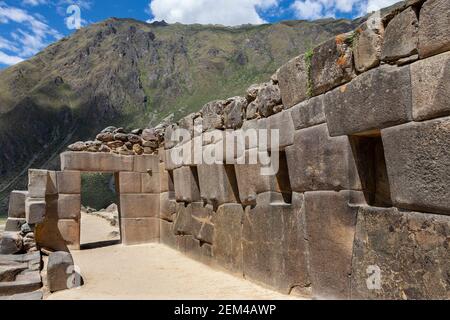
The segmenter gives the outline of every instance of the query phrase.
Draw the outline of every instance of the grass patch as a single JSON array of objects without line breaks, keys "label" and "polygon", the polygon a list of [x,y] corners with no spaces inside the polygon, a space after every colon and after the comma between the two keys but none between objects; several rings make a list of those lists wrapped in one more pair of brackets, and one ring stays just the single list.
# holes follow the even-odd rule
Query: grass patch
[{"label": "grass patch", "polygon": [[311,71],[312,67],[312,60],[314,53],[313,49],[309,49],[305,54],[305,62],[307,70],[308,77],[307,90],[307,94],[310,99],[313,95],[313,87]]}]

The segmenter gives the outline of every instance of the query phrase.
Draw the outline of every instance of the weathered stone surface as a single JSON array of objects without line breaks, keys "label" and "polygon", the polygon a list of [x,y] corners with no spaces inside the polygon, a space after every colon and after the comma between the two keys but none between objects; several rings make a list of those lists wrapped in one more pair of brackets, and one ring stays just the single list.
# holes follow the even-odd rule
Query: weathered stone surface
[{"label": "weathered stone surface", "polygon": [[170,171],[174,171],[173,170],[181,167],[183,163],[183,149],[180,147],[174,147],[174,148],[167,150],[165,150],[165,161],[166,159],[165,166],[166,170]]},{"label": "weathered stone surface", "polygon": [[257,97],[259,92],[266,84],[253,84],[247,89],[246,94],[246,98],[249,103],[255,100],[256,100]]},{"label": "weathered stone surface", "polygon": [[446,0],[428,0],[422,7],[420,13],[419,40],[419,53],[421,58],[423,58],[450,50],[450,24],[448,23],[450,19],[450,3]]},{"label": "weathered stone surface", "polygon": [[161,188],[160,185],[160,173],[158,172],[152,172],[154,171],[147,173],[141,173],[142,188],[142,192],[145,193],[159,193]]},{"label": "weathered stone surface", "polygon": [[259,117],[258,110],[258,106],[254,100],[253,102],[249,103],[246,109],[246,119],[251,120],[251,119],[255,119]]},{"label": "weathered stone surface", "polygon": [[239,204],[223,204],[213,216],[213,221],[215,228],[213,243],[213,255],[219,266],[221,266],[234,273],[243,273],[242,258],[242,221],[244,214],[243,206]]},{"label": "weathered stone surface", "polygon": [[28,268],[28,263],[13,263],[15,264],[4,265],[0,265],[0,282],[10,282],[15,281],[17,275],[27,270]]},{"label": "weathered stone surface", "polygon": [[169,221],[173,221],[174,219],[174,215],[176,214],[178,205],[175,199],[175,195],[174,192],[165,192],[160,194],[160,218]]},{"label": "weathered stone surface", "polygon": [[[244,139],[245,150],[246,149],[250,149],[257,148],[258,146],[258,119],[254,119],[252,120],[245,121],[241,129],[242,130],[237,133],[241,134]],[[243,154],[236,153],[237,156],[241,156]]]},{"label": "weathered stone surface", "polygon": [[306,236],[309,246],[309,256],[310,272],[313,295],[318,298],[333,299],[350,299],[350,280],[353,244],[358,210],[358,205],[364,205],[364,196],[362,192],[345,191],[337,192],[324,191],[326,192],[305,192],[305,212]]},{"label": "weathered stone surface", "polygon": [[47,284],[51,292],[55,292],[78,287],[82,285],[82,280],[81,275],[77,273],[74,269],[74,262],[71,254],[68,252],[57,251],[59,252],[54,252],[49,255],[47,269]]},{"label": "weathered stone surface", "polygon": [[0,296],[0,300],[19,301],[33,301],[42,300],[43,298],[43,292],[41,291],[35,291],[33,292],[29,292],[25,293],[15,294],[11,296],[7,296],[3,297]]},{"label": "weathered stone surface", "polygon": [[213,101],[208,103],[204,105],[201,111],[201,115],[203,119],[203,132],[215,129],[219,129],[223,128],[224,124],[224,120],[223,116],[225,104],[225,101],[219,100]]},{"label": "weathered stone surface", "polygon": [[0,242],[0,254],[6,255],[10,255],[18,253],[22,250],[23,245],[22,240],[22,238],[18,232],[4,232],[1,237]]},{"label": "weathered stone surface", "polygon": [[[178,235],[187,235],[185,234],[192,235],[193,233],[193,223],[195,223],[196,222],[192,220],[192,207],[191,205],[179,204],[177,207],[177,211],[175,221],[174,219],[174,224],[173,229],[175,234]],[[196,228],[200,228],[200,224],[197,224]]]},{"label": "weathered stone surface", "polygon": [[12,296],[12,295],[24,293],[37,290],[42,287],[41,277],[39,271],[32,271],[34,272],[29,272],[22,275],[18,276],[14,282],[0,282],[0,296]]},{"label": "weathered stone surface", "polygon": [[28,195],[28,191],[12,191],[10,195],[9,202],[8,217],[13,218],[25,218],[25,202],[26,198]]},{"label": "weathered stone surface", "polygon": [[224,109],[224,125],[226,129],[237,129],[241,127],[243,123],[245,117],[247,104],[248,104],[246,99],[242,97],[235,97],[228,100],[226,105]]},{"label": "weathered stone surface", "polygon": [[272,193],[259,194],[256,208],[247,207],[243,220],[242,242],[243,254],[243,269],[245,277],[272,287],[285,293],[290,293],[291,289],[297,287],[306,294],[310,285],[307,264],[307,258],[306,243],[304,239],[303,207],[303,195],[295,194],[292,205],[279,204],[275,205],[272,202]]},{"label": "weathered stone surface", "polygon": [[357,29],[353,42],[353,50],[355,66],[356,70],[361,73],[379,65],[380,64],[382,47],[383,42],[384,28],[382,21],[375,14],[368,18],[367,22]]},{"label": "weathered stone surface", "polygon": [[410,121],[412,118],[411,112],[412,106],[410,73],[409,66],[401,67],[381,66],[381,67],[371,70],[359,76],[347,85],[338,88],[326,94],[324,100],[325,110],[329,131],[331,136],[350,135],[388,127]]},{"label": "weathered stone surface", "polygon": [[277,77],[283,103],[285,110],[304,100],[308,98],[308,80],[309,82],[308,68],[306,64],[306,59],[304,55],[299,56],[294,58],[280,68],[277,73]]},{"label": "weathered stone surface", "polygon": [[135,172],[146,173],[150,172],[157,173],[159,172],[159,156],[157,155],[140,155],[142,156],[138,156],[134,157],[134,170]]},{"label": "weathered stone surface", "polygon": [[324,97],[322,94],[321,96],[315,97],[296,105],[290,110],[295,130],[303,129],[321,124],[326,122],[326,119],[324,109],[324,102],[323,104]]},{"label": "weathered stone surface", "polygon": [[450,150],[448,146],[450,139],[450,117],[418,123],[411,123],[383,130],[382,135],[385,152],[387,169],[389,177],[392,200],[396,207],[427,212],[450,214]]},{"label": "weathered stone surface", "polygon": [[394,17],[387,26],[385,32],[382,53],[382,61],[394,61],[417,53],[419,20],[413,8],[410,7],[405,10]]},{"label": "weathered stone surface", "polygon": [[161,220],[160,223],[160,241],[161,243],[170,247],[174,249],[178,249],[176,236],[175,235],[173,229],[173,222],[170,222],[165,220]]},{"label": "weathered stone surface", "polygon": [[211,219],[214,213],[213,208],[210,204],[205,206],[202,202],[195,202],[190,204],[191,208],[191,213],[192,219],[191,228],[192,234],[195,238],[203,243],[207,243],[212,244],[214,235],[214,227],[212,224]]},{"label": "weathered stone surface", "polygon": [[45,198],[45,197],[47,193],[48,175],[48,171],[46,170],[40,170],[30,169],[28,173],[28,179],[29,177],[28,186],[28,193],[30,197],[35,198]]},{"label": "weathered stone surface", "polygon": [[159,215],[160,207],[159,202],[160,198],[159,194],[120,194],[120,210],[122,218],[143,218],[158,217]]},{"label": "weathered stone surface", "polygon": [[[388,209],[366,207],[359,210],[354,246],[352,278],[352,299],[393,299],[398,300],[443,299],[448,300],[450,296],[450,284],[448,280],[450,267],[450,253],[448,249],[450,245],[450,217],[412,212],[402,212],[394,208]],[[380,287],[369,290],[368,284],[376,285],[377,281],[371,282],[367,278],[375,271],[380,271],[381,280]]]},{"label": "weathered stone surface", "polygon": [[192,113],[188,115],[179,120],[178,124],[179,128],[186,130],[191,138],[194,136],[194,120],[196,116],[196,113]]},{"label": "weathered stone surface", "polygon": [[[291,111],[283,111],[267,118],[268,139],[268,151],[273,149],[278,150],[284,150],[288,146],[294,144],[294,134],[295,130],[293,121],[291,115]],[[276,136],[277,134],[276,130],[278,130],[278,141],[272,141],[272,136]]]},{"label": "weathered stone surface", "polygon": [[326,190],[362,190],[357,168],[348,137],[344,136],[331,138],[328,133],[327,124],[317,126],[296,131],[294,140],[296,144],[286,148],[286,154],[291,186],[293,191],[298,192]]},{"label": "weathered stone surface", "polygon": [[353,58],[351,47],[351,34],[343,34],[327,41],[315,48],[314,48],[311,60],[311,69],[310,73],[312,90],[313,95],[316,96],[324,93],[338,86],[351,80],[354,73],[353,66]]},{"label": "weathered stone surface", "polygon": [[57,181],[58,193],[61,194],[80,194],[81,192],[81,175],[80,171],[61,171],[63,172],[58,172],[56,173],[57,177]]},{"label": "weathered stone surface", "polygon": [[[256,205],[256,199],[258,194],[269,191],[278,192],[290,192],[290,190],[282,190],[282,186],[276,175],[263,175],[262,169],[266,167],[261,164],[261,160],[269,157],[268,152],[258,152],[257,149],[245,150],[245,159],[238,159],[238,163],[235,167],[236,177],[241,203],[245,205]],[[256,159],[257,163],[255,164],[250,164]]]},{"label": "weathered stone surface", "polygon": [[[236,177],[233,165],[220,165],[216,164],[210,165],[202,164],[197,167],[201,194],[201,198],[208,203],[212,204],[215,208],[225,203],[237,203],[239,198],[239,190],[238,192]],[[214,176],[214,180],[210,178]]]},{"label": "weathered stone surface", "polygon": [[[68,249],[73,250],[80,250],[80,221],[71,219],[61,219],[57,221],[57,231],[63,240]],[[62,250],[65,251],[67,250]]]},{"label": "weathered stone surface", "polygon": [[167,126],[165,130],[164,141],[164,145],[166,149],[170,149],[174,147],[178,144],[179,141],[176,141],[176,137],[175,133],[178,128],[179,127],[175,124],[170,124],[172,125]]},{"label": "weathered stone surface", "polygon": [[45,198],[41,199],[37,198],[27,198],[25,205],[26,220],[28,224],[35,224],[40,223],[43,221],[46,214],[46,203]]},{"label": "weathered stone surface", "polygon": [[421,60],[411,65],[412,98],[413,112],[414,121],[420,121],[435,118],[442,116],[450,115],[450,52]]},{"label": "weathered stone surface", "polygon": [[68,150],[76,152],[86,151],[87,150],[87,146],[86,146],[85,142],[79,141],[75,143],[68,146]]},{"label": "weathered stone surface", "polygon": [[193,259],[201,262],[205,264],[211,264],[212,258],[212,253],[211,246],[205,243],[201,243],[197,238],[196,240],[193,236],[187,235],[183,236],[185,244],[185,254],[189,257]]},{"label": "weathered stone surface", "polygon": [[281,95],[278,85],[275,85],[268,83],[259,90],[257,97],[255,101],[256,107],[257,105],[258,114],[264,117],[268,117],[273,114],[276,113],[275,110],[276,107],[282,104]]},{"label": "weathered stone surface", "polygon": [[61,219],[74,219],[76,220],[81,218],[81,195],[68,195],[60,194],[58,200],[58,217]]},{"label": "weathered stone surface", "polygon": [[174,180],[175,192],[176,200],[180,202],[184,202],[188,203],[198,201],[200,200],[200,192],[198,178],[197,170],[195,168],[183,166],[183,167],[174,170]]},{"label": "weathered stone surface", "polygon": [[22,218],[8,218],[6,222],[4,231],[11,232],[17,232],[21,231],[21,226],[26,223],[26,219]]},{"label": "weathered stone surface", "polygon": [[140,193],[142,192],[141,179],[141,173],[135,172],[120,172],[119,175],[119,190],[120,194],[133,194]]},{"label": "weathered stone surface", "polygon": [[166,170],[165,163],[160,163],[160,171],[159,175],[160,179],[160,193],[172,191],[174,190],[173,176],[173,173],[170,173]]},{"label": "weathered stone surface", "polygon": [[122,243],[126,245],[134,245],[148,243],[159,242],[160,232],[160,219],[156,218],[145,218],[125,219],[121,218]]},{"label": "weathered stone surface", "polygon": [[64,171],[68,170],[79,171],[102,172],[110,172],[133,171],[134,157],[114,154],[82,152],[66,152],[61,154],[61,169]]}]

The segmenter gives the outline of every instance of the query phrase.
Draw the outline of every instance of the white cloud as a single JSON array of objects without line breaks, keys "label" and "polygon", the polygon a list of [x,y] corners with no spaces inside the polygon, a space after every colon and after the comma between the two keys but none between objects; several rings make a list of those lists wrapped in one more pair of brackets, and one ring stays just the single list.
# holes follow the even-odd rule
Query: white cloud
[{"label": "white cloud", "polygon": [[154,17],[154,20],[164,20],[169,23],[173,23],[178,22],[186,24],[200,23],[201,24],[219,24],[233,26],[244,24],[260,24],[265,22],[258,13],[258,10],[266,10],[278,5],[278,0],[152,0],[149,5],[151,13]]},{"label": "white cloud", "polygon": [[3,51],[0,52],[2,57],[1,63],[8,64],[13,64],[18,62],[35,54],[45,47],[49,43],[62,37],[62,35],[57,31],[49,26],[43,17],[39,15],[34,15],[23,9],[9,6],[5,2],[0,2],[0,23],[5,24],[14,23],[18,25],[17,29],[11,33],[11,39],[0,38],[0,47]]},{"label": "white cloud", "polygon": [[16,56],[11,56],[6,54],[1,51],[0,52],[0,64],[11,65],[16,64],[23,61],[24,59],[20,57]]},{"label": "white cloud", "polygon": [[23,0],[22,3],[25,6],[36,6],[46,4],[48,4],[48,0]]},{"label": "white cloud", "polygon": [[375,11],[393,4],[401,0],[296,0],[291,7],[294,11],[297,18],[310,20],[328,17],[335,17],[337,13],[354,13],[358,16]]}]

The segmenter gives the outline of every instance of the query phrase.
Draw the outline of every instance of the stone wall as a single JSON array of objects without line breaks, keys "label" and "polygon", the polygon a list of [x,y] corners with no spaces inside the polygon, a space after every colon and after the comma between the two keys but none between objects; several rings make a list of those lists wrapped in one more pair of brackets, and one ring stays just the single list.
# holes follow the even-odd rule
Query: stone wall
[{"label": "stone wall", "polygon": [[[354,32],[338,36],[289,61],[266,83],[250,87],[245,96],[210,102],[197,113],[189,115],[174,124],[165,123],[153,129],[140,130],[127,136],[120,128],[107,128],[92,142],[80,142],[69,147],[71,151],[61,155],[62,172],[30,172],[29,194],[18,193],[12,200],[23,203],[25,211],[13,204],[9,219],[24,219],[37,224],[37,241],[39,246],[55,246],[60,240],[46,237],[59,235],[65,244],[79,245],[79,171],[114,172],[119,185],[122,240],[126,245],[159,241],[195,259],[221,268],[284,293],[335,299],[450,299],[450,120],[450,2],[446,0],[410,0],[401,8],[381,16],[376,14]],[[236,144],[229,141],[228,132],[252,135],[253,130],[279,130],[278,149],[274,149],[273,138],[245,139]],[[208,164],[197,160],[195,151],[198,146],[210,151],[215,163]],[[279,169],[272,175],[262,175],[266,158],[276,159]],[[184,139],[173,138],[178,129],[184,129]],[[250,165],[246,160],[251,158],[258,160]]]}]

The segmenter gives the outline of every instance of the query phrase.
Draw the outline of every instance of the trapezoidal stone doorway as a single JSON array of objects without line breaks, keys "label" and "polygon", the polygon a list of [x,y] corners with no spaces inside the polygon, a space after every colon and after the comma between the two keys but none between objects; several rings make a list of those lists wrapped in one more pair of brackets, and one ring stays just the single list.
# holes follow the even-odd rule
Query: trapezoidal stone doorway
[{"label": "trapezoidal stone doorway", "polygon": [[80,234],[81,224],[81,173],[113,173],[115,177],[116,192],[118,200],[121,242],[125,245],[133,245],[146,243],[159,242],[160,226],[159,220],[160,200],[159,155],[124,156],[109,153],[67,152],[61,154],[61,171],[56,173],[56,181],[58,193],[51,202],[47,202],[47,217],[54,217],[45,220],[40,226],[42,231],[39,240],[47,249],[58,250],[68,249],[77,250],[81,248]]}]

